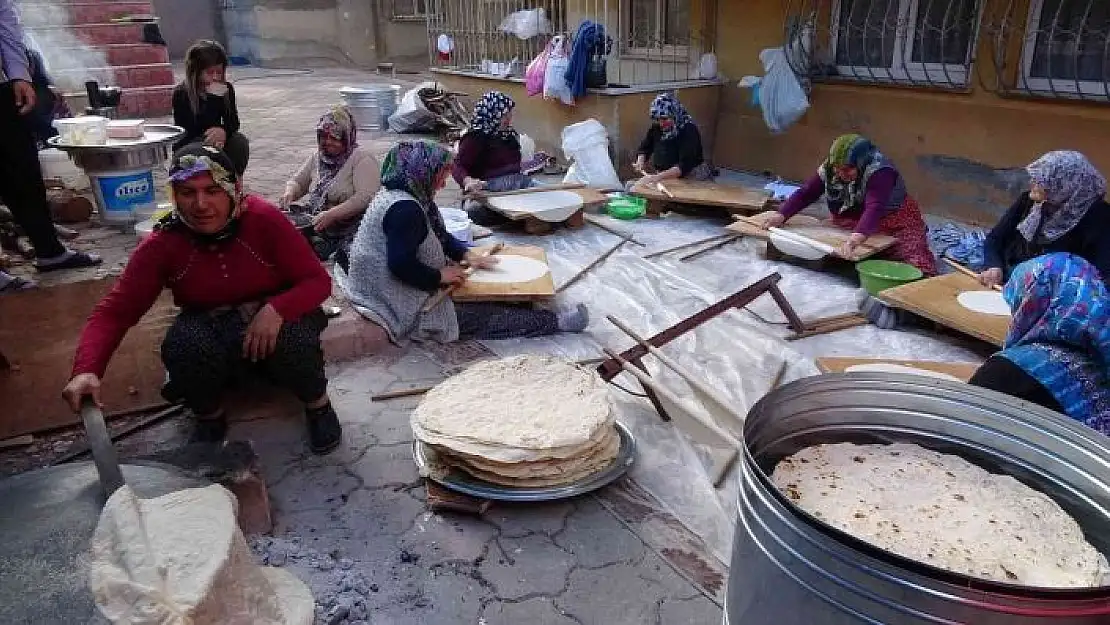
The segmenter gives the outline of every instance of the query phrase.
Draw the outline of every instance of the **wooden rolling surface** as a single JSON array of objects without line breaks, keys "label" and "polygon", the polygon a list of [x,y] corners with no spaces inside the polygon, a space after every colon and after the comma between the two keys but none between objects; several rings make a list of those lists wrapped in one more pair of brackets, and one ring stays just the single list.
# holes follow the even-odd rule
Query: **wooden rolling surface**
[{"label": "wooden rolling surface", "polygon": [[999,346],[1003,345],[1009,328],[1010,317],[977,313],[965,308],[958,303],[957,298],[961,292],[985,290],[975,278],[959,273],[952,273],[915,282],[882,291],[877,298],[892,306],[903,309],[973,337]]},{"label": "wooden rolling surface", "polygon": [[[460,302],[520,302],[549,300],[555,296],[555,286],[550,271],[545,276],[528,282],[518,283],[482,283],[466,281],[452,296],[453,301]],[[531,258],[547,264],[546,252],[541,248],[533,246],[517,246],[507,245],[498,255],[516,255]],[[473,250],[480,253],[486,247],[477,247]]]},{"label": "wooden rolling surface", "polygon": [[653,185],[635,185],[631,190],[632,194],[653,201],[718,207],[726,209],[730,212],[747,214],[765,210],[772,196],[769,192],[738,186],[732,186],[706,181],[691,181],[679,179],[666,181],[662,184],[671,193],[671,197]]},{"label": "wooden rolling surface", "polygon": [[[795,233],[838,248],[849,238],[850,232],[809,216],[801,215],[794,217],[783,226],[783,230]],[[761,226],[768,217],[774,213],[770,211],[752,217],[740,218],[726,227],[729,231],[758,239],[766,240],[770,239],[770,233]],[[896,241],[892,236],[878,234],[870,237],[856,249],[851,258],[845,259],[855,262],[867,259],[893,246]]]},{"label": "wooden rolling surface", "polygon": [[973,363],[952,363],[932,361],[906,360],[875,358],[824,357],[816,359],[816,364],[821,371],[827,373],[840,373],[851,367],[858,365],[885,364],[893,364],[947,374],[966,382],[972,377],[980,365]]}]

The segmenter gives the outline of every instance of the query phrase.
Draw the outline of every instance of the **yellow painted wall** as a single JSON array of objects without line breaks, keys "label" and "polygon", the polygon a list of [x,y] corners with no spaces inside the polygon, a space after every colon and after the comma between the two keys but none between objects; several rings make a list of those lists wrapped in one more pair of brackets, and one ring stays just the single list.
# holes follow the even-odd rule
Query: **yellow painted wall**
[{"label": "yellow painted wall", "polygon": [[[714,158],[719,166],[757,171],[769,170],[790,179],[801,179],[814,172],[835,136],[852,131],[868,136],[893,158],[905,176],[910,190],[928,212],[990,224],[1009,203],[1012,192],[1004,188],[997,171],[1022,167],[1042,153],[1054,149],[1083,150],[1105,173],[1110,171],[1110,104],[1041,101],[1000,97],[982,86],[979,78],[973,75],[971,93],[948,93],[896,87],[836,84],[816,84],[811,95],[811,108],[797,125],[777,137],[768,132],[759,109],[749,106],[750,92],[735,86],[741,76],[763,74],[758,55],[761,49],[783,45],[787,3],[782,0],[737,0],[719,2],[717,50],[720,71],[732,81],[721,93]],[[992,84],[991,46],[982,36],[975,70]]]}]

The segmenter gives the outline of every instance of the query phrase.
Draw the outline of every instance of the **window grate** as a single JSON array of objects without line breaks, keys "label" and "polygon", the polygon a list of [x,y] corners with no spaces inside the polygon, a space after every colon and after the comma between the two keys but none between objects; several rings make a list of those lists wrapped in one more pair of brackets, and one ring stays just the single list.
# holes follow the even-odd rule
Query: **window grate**
[{"label": "window grate", "polygon": [[800,76],[819,81],[846,81],[869,84],[887,84],[963,90],[969,87],[984,0],[788,0],[790,5],[786,27],[788,57],[795,72]]},{"label": "window grate", "polygon": [[992,43],[994,71],[993,88],[1002,94],[1057,99],[1073,99],[1104,102],[1110,102],[1110,3],[1105,0],[1030,0],[1027,6],[1011,1],[984,17],[984,29]]}]

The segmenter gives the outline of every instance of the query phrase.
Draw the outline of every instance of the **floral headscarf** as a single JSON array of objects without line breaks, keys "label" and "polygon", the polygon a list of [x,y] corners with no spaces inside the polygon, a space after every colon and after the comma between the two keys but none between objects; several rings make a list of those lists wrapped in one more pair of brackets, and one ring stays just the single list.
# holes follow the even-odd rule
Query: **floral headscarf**
[{"label": "floral headscarf", "polygon": [[238,179],[234,166],[228,156],[222,151],[214,147],[200,144],[192,144],[184,147],[174,154],[168,173],[170,184],[180,183],[205,173],[210,174],[214,182],[224,190],[231,199],[232,205],[227,223],[221,231],[208,235],[201,235],[195,231],[185,215],[178,211],[176,205],[173,211],[161,219],[155,226],[155,230],[167,230],[183,226],[206,239],[219,240],[229,238],[234,234],[242,203],[241,194],[237,188]]},{"label": "floral headscarf", "polygon": [[[1044,203],[1035,203],[1029,214],[1018,226],[1018,230],[1028,242],[1044,243],[1056,241],[1073,229],[1095,203],[1105,196],[1107,188],[1106,179],[1083,154],[1075,151],[1051,151],[1037,159],[1026,168],[1033,182],[1046,190],[1046,199]],[[1048,214],[1044,209],[1045,203],[1055,207],[1055,211]]]},{"label": "floral headscarf", "polygon": [[317,150],[317,159],[318,180],[313,186],[305,203],[305,213],[315,215],[325,209],[328,191],[339,172],[344,166],[357,146],[357,126],[348,108],[344,106],[337,106],[322,116],[318,122],[316,128],[318,141],[329,135],[343,143],[345,149],[340,155],[333,157],[324,153],[322,149]]},{"label": "floral headscarf", "polygon": [[1081,257],[1065,253],[1052,253],[1017,265],[1004,289],[1004,296],[1014,315],[1001,355],[1020,367],[1037,380],[1050,392],[1068,415],[1110,436],[1110,297],[1102,277],[1093,266]]},{"label": "floral headscarf", "polygon": [[[846,134],[837,138],[830,147],[829,156],[818,169],[818,173],[825,186],[825,193],[830,207],[839,206],[851,209],[862,205],[866,189],[867,182],[872,174],[881,169],[892,166],[878,149],[869,139],[857,134]],[[859,173],[853,181],[842,180],[836,173],[837,167],[854,166]]]},{"label": "floral headscarf", "polygon": [[491,91],[484,94],[477,102],[474,107],[470,124],[470,130],[507,140],[518,140],[518,133],[513,127],[501,128],[500,124],[505,115],[514,109],[516,105],[514,100],[506,94],[496,91]]},{"label": "floral headscarf", "polygon": [[657,122],[660,118],[665,117],[674,121],[673,127],[668,130],[663,130],[663,139],[672,139],[677,136],[682,129],[689,124],[694,123],[692,118],[684,107],[675,96],[669,93],[662,93],[655,97],[650,108],[650,116],[652,120]]},{"label": "floral headscarf", "polygon": [[442,238],[446,231],[440,212],[434,203],[436,178],[451,164],[451,153],[441,145],[427,141],[404,141],[394,146],[387,154],[381,168],[381,186],[387,189],[404,191],[413,196],[421,205],[435,233]]}]

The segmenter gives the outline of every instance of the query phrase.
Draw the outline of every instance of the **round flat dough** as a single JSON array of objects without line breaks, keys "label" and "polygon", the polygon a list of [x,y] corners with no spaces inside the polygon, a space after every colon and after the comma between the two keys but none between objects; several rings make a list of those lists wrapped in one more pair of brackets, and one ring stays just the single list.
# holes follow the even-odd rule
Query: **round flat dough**
[{"label": "round flat dough", "polygon": [[1052,499],[1009,476],[992,474],[956,455],[943,454],[912,444],[864,445],[843,443],[808,447],[780,461],[771,475],[772,482],[793,504],[834,527],[878,547],[910,559],[975,578],[1034,587],[1085,588],[1110,586],[1110,563],[1086,539],[1079,524]]},{"label": "round flat dough", "polygon": [[529,215],[545,221],[560,221],[564,220],[583,207],[583,202],[581,196],[571,191],[563,190],[554,190],[512,195],[489,198],[487,202],[491,208],[510,216]]},{"label": "round flat dough", "polygon": [[999,316],[1011,316],[1011,309],[999,291],[969,291],[961,292],[957,297],[958,303],[965,308],[977,313]]},{"label": "round flat dough", "polygon": [[869,363],[853,365],[845,369],[846,373],[857,372],[872,372],[897,373],[917,375],[934,378],[958,382],[964,382],[957,377],[944,373],[921,368],[912,367],[894,363]]},{"label": "round flat dough", "polygon": [[560,459],[552,459],[534,462],[508,463],[499,463],[453,453],[438,447],[437,452],[444,453],[453,460],[471,467],[506,477],[517,478],[534,478],[559,476],[574,472],[583,467],[592,465],[603,459],[613,457],[619,449],[620,437],[615,428],[610,427],[601,445],[590,449],[575,457]]},{"label": "round flat dough", "polygon": [[825,257],[825,253],[812,246],[797,242],[787,237],[774,233],[770,233],[769,240],[772,245],[781,252],[788,255],[805,260],[819,260]]},{"label": "round flat dough", "polygon": [[499,485],[522,488],[537,488],[570,484],[590,477],[608,468],[618,455],[620,446],[620,436],[615,436],[605,449],[595,457],[578,462],[559,465],[562,470],[554,470],[544,475],[521,476],[507,475],[502,472],[494,472],[470,463],[461,462],[449,455],[440,457],[444,462],[465,472],[478,479]]},{"label": "round flat dough", "polygon": [[593,440],[599,430],[611,424],[612,413],[607,386],[596,373],[551,357],[523,355],[479,363],[448,379],[427,393],[411,416],[416,436],[422,431],[444,438],[508,448],[539,450],[581,446]]},{"label": "round flat dough", "polygon": [[492,269],[477,269],[468,277],[468,282],[477,283],[518,283],[529,282],[541,278],[549,273],[549,267],[543,262],[523,256],[508,254],[504,255],[496,255],[498,262]]},{"label": "round flat dough", "polygon": [[[604,445],[611,429],[604,427],[599,429],[586,444],[537,450],[522,449],[493,445],[475,443],[470,441],[434,435],[413,424],[414,437],[435,449],[448,451],[452,454],[466,460],[474,460],[503,465],[557,461],[579,457],[593,452]],[[613,418],[606,425],[612,426]]]}]

